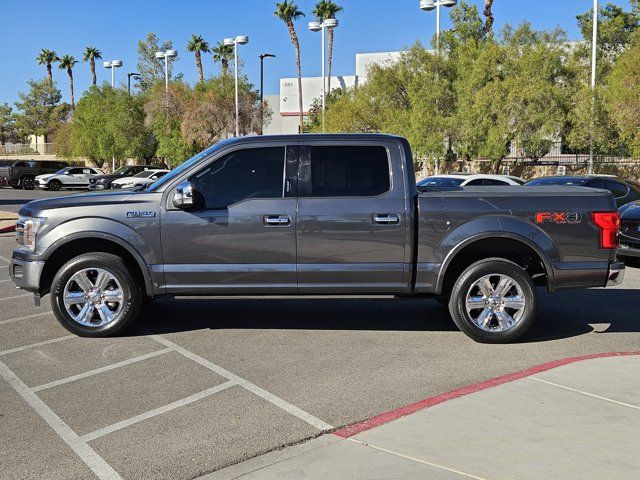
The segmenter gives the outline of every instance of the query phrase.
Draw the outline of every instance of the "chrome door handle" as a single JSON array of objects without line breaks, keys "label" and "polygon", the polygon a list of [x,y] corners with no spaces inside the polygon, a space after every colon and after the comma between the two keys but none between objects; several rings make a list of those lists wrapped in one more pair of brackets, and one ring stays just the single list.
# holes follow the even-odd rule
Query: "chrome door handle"
[{"label": "chrome door handle", "polygon": [[268,226],[286,226],[291,224],[291,217],[287,215],[264,215],[263,218],[263,223]]},{"label": "chrome door handle", "polygon": [[381,224],[397,224],[400,222],[400,218],[398,214],[375,214],[374,213],[373,218],[374,223]]}]

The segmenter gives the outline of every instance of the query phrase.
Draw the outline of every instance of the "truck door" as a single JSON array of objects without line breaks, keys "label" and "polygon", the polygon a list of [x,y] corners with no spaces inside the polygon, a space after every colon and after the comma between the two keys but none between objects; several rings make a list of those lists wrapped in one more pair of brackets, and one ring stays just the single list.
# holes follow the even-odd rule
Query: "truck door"
[{"label": "truck door", "polygon": [[341,144],[317,140],[300,146],[297,242],[299,292],[311,294],[332,293],[364,293],[393,294],[403,292],[411,276],[405,273],[411,260],[406,253],[408,236],[404,173],[398,147],[390,141],[373,144],[346,142]]},{"label": "truck door", "polygon": [[[296,208],[295,177],[297,173],[297,147],[274,143],[273,146],[242,146],[204,165],[189,177],[199,208],[187,211],[177,209],[170,203],[174,192],[170,191],[162,221],[162,244],[166,289],[167,293],[236,294],[257,294],[296,293],[297,289],[295,236],[296,226]],[[293,174],[292,179],[286,176],[287,167]]]}]

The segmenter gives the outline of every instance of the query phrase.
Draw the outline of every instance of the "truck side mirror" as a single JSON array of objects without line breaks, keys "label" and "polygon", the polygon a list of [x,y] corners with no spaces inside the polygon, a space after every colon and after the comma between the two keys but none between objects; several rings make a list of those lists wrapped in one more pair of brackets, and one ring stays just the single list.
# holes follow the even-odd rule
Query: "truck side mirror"
[{"label": "truck side mirror", "polygon": [[173,204],[176,208],[184,210],[188,210],[194,206],[193,189],[191,182],[186,181],[179,184],[176,188],[173,198]]}]

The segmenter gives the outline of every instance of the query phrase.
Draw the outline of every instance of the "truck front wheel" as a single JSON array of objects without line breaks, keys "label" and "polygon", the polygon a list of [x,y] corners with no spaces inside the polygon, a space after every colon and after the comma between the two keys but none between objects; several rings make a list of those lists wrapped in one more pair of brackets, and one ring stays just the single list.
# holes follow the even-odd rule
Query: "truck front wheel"
[{"label": "truck front wheel", "polygon": [[512,342],[523,336],[533,324],[536,311],[536,292],[534,283],[526,271],[513,262],[498,258],[489,258],[477,262],[468,267],[459,277],[453,288],[449,304],[450,313],[457,326],[473,340],[484,343],[507,343]]},{"label": "truck front wheel", "polygon": [[123,330],[133,322],[138,315],[142,303],[143,293],[121,258],[111,254],[97,252],[83,254],[72,259],[63,265],[54,278],[51,287],[51,303],[54,314],[63,327],[75,334],[86,337],[101,337],[111,335]]}]

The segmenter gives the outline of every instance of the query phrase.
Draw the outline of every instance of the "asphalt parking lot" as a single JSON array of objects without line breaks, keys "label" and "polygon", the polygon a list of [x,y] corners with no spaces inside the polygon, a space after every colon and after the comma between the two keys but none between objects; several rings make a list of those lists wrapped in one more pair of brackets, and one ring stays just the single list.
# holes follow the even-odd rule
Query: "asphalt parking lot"
[{"label": "asphalt parking lot", "polygon": [[3,478],[193,478],[278,448],[320,435],[323,431],[344,426],[433,395],[560,358],[612,351],[640,350],[640,269],[628,269],[624,284],[614,289],[564,292],[552,295],[541,293],[538,323],[524,341],[511,345],[480,345],[456,330],[443,307],[429,300],[333,299],[294,300],[260,299],[158,301],[151,305],[140,322],[120,338],[85,339],[72,336],[53,319],[46,296],[41,307],[35,307],[31,296],[13,288],[6,269],[14,243],[12,233],[0,235],[0,460]]},{"label": "asphalt parking lot", "polygon": [[45,198],[70,194],[75,193],[82,193],[82,190],[63,190],[56,192],[46,190],[42,190],[37,188],[33,190],[28,190],[14,189],[10,187],[0,187],[0,211],[17,212],[21,206],[30,201]]}]

